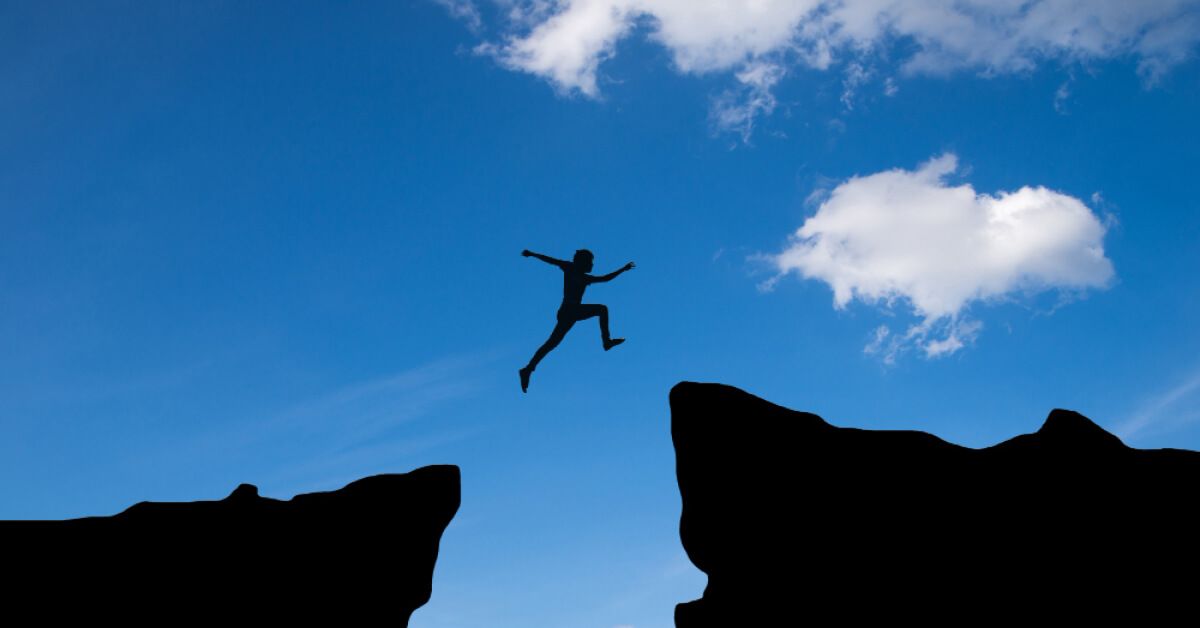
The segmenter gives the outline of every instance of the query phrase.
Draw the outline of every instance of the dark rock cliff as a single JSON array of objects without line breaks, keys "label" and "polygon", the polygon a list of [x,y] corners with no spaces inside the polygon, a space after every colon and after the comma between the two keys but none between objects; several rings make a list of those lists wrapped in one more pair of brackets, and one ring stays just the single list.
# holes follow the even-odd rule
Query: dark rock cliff
[{"label": "dark rock cliff", "polygon": [[1200,524],[1195,502],[1200,479],[1200,454],[1185,450],[1133,450],[1079,413],[1055,409],[1040,430],[982,449],[964,448],[917,431],[874,431],[834,427],[815,415],[782,408],[730,386],[684,382],[671,391],[672,430],[682,502],[680,534],[689,557],[710,579],[701,599],[676,606],[678,628],[847,624],[851,622],[910,620],[958,624],[1003,618],[1025,622],[1038,617],[1109,618],[1120,609],[1193,611]]},{"label": "dark rock cliff", "polygon": [[5,522],[0,526],[5,551],[7,610],[36,608],[43,618],[118,616],[124,623],[179,622],[187,619],[285,621],[337,621],[339,625],[406,626],[413,611],[429,600],[440,538],[460,505],[460,474],[457,466],[441,465],[420,468],[408,473],[370,476],[335,491],[298,495],[287,501],[259,497],[256,487],[244,483],[223,500],[182,503],[139,503],[116,515],[61,521]]}]

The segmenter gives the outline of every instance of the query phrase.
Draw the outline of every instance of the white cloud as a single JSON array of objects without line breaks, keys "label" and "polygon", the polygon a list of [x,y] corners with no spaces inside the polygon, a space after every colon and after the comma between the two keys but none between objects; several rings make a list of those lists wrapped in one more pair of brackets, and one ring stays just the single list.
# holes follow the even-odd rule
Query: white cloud
[{"label": "white cloud", "polygon": [[826,3],[832,38],[842,47],[863,49],[886,43],[889,37],[907,38],[917,45],[917,50],[905,63],[906,71],[918,73],[940,73],[968,67],[995,73],[1029,70],[1044,59],[1080,60],[1103,59],[1129,54],[1139,58],[1139,70],[1152,76],[1187,58],[1200,38],[1200,30],[1195,28],[1200,4],[1197,0],[959,0],[846,0]]},{"label": "white cloud", "polygon": [[611,55],[616,43],[632,26],[633,13],[630,0],[572,0],[558,3],[559,11],[548,16],[523,37],[512,36],[500,47],[483,45],[477,50],[492,54],[509,68],[528,72],[545,77],[566,93],[576,91],[591,97],[599,96],[596,73],[599,64]]},{"label": "white cloud", "polygon": [[[479,51],[491,54],[509,68],[545,77],[563,92],[599,97],[597,74],[604,61],[615,54],[617,41],[639,31],[668,50],[676,70],[683,73],[733,72],[740,75],[766,63],[781,73],[791,64],[823,70],[838,64],[848,71],[847,92],[872,75],[868,62],[876,53],[909,55],[898,59],[905,74],[945,74],[962,69],[992,74],[1028,71],[1042,61],[1078,62],[1127,56],[1137,59],[1139,71],[1151,83],[1192,55],[1200,37],[1200,0],[493,0],[508,7],[509,33],[501,42],[481,45]],[[746,127],[745,117],[770,113],[771,107],[743,107],[731,118],[731,130],[741,133]],[[751,102],[771,102],[769,85],[752,95]],[[437,0],[450,6],[462,6],[463,0]],[[895,82],[887,83],[885,93],[895,93]],[[716,109],[728,106],[717,98]]]},{"label": "white cloud", "polygon": [[813,215],[795,232],[786,250],[770,258],[781,276],[793,272],[805,278],[823,281],[833,289],[835,308],[844,308],[853,300],[890,306],[900,303],[909,306],[921,321],[899,335],[884,327],[876,330],[865,351],[891,362],[908,347],[919,347],[927,357],[949,356],[973,341],[982,325],[966,317],[966,310],[974,302],[998,299],[1013,294],[1046,290],[1102,288],[1113,278],[1113,267],[1102,250],[1106,225],[1079,199],[1038,186],[993,195],[977,193],[970,184],[951,185],[945,180],[957,170],[957,156],[950,153],[930,160],[913,171],[898,169],[848,179],[832,190]]},{"label": "white cloud", "polygon": [[668,48],[677,68],[684,73],[700,73],[726,70],[737,67],[750,60],[761,59],[791,45],[803,20],[820,4],[819,0],[631,0],[630,4],[651,18],[653,25],[650,37]]}]

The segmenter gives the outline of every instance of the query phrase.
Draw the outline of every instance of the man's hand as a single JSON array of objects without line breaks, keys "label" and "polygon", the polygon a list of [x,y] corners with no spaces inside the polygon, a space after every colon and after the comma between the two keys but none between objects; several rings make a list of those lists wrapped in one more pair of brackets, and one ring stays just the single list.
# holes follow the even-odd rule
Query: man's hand
[{"label": "man's hand", "polygon": [[525,257],[529,257],[533,255],[533,252],[527,249],[526,249],[522,251],[521,255]]},{"label": "man's hand", "polygon": [[628,263],[622,268],[622,271],[627,271],[632,269],[635,268],[635,264],[632,261]]}]

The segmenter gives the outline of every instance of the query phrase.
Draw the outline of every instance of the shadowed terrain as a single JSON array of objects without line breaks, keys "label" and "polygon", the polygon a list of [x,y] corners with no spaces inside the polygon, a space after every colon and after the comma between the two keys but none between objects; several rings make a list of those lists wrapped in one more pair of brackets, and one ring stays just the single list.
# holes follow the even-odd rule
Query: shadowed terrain
[{"label": "shadowed terrain", "polygon": [[1068,617],[1098,619],[1119,609],[1191,612],[1197,542],[1196,489],[1200,480],[1200,452],[1132,449],[1082,415],[1068,410],[1053,410],[1040,429],[983,449],[964,448],[917,431],[875,431],[834,427],[815,415],[782,408],[730,386],[684,382],[671,390],[672,431],[682,503],[680,536],[691,561],[710,577],[702,598],[676,606],[678,628],[764,626],[908,620],[971,623],[980,618]]},{"label": "shadowed terrain", "polygon": [[114,516],[57,521],[3,522],[0,530],[7,552],[5,567],[13,583],[8,586],[10,609],[35,607],[49,617],[117,617],[140,624],[153,620],[168,623],[199,616],[210,619],[251,618],[274,621],[336,620],[351,625],[407,626],[411,613],[430,599],[440,538],[460,505],[460,474],[457,466],[440,465],[420,468],[408,473],[378,475],[360,479],[336,491],[302,494],[286,501],[260,497],[255,487],[244,483],[223,500],[182,503],[141,502]]}]

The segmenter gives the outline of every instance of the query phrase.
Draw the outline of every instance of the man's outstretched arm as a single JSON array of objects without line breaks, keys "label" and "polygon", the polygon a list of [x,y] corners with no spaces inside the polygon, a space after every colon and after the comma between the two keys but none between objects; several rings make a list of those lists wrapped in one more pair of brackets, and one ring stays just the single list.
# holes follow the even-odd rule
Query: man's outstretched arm
[{"label": "man's outstretched arm", "polygon": [[592,283],[606,282],[611,280],[623,273],[636,267],[633,262],[630,262],[614,272],[604,275],[591,277]]},{"label": "man's outstretched arm", "polygon": [[542,261],[559,267],[560,268],[565,268],[568,263],[562,260],[561,260],[537,253],[531,251],[526,249],[522,251],[522,256],[529,257],[533,257]]}]

